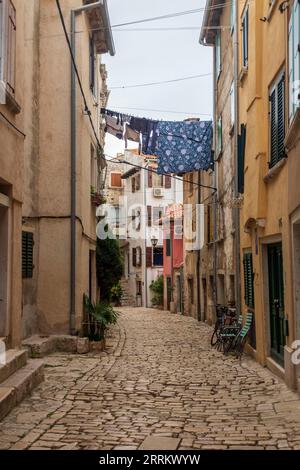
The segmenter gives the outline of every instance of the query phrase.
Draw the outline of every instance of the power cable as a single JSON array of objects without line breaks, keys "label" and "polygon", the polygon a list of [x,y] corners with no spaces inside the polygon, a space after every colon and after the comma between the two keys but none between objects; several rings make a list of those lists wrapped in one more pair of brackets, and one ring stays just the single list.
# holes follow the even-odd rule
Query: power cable
[{"label": "power cable", "polygon": [[114,108],[119,109],[131,110],[142,111],[158,112],[163,113],[180,114],[192,116],[191,115],[207,116],[211,118],[212,114],[205,113],[191,112],[182,111],[166,110],[157,109],[145,108],[143,108],[127,107],[123,106],[113,106]]},{"label": "power cable", "polygon": [[26,138],[26,134],[22,131],[13,123],[0,111],[0,114],[1,116],[9,125],[10,126],[15,130],[21,135],[25,138]]},{"label": "power cable", "polygon": [[99,148],[101,148],[101,145],[96,131],[94,125],[93,121],[91,117],[91,112],[88,106],[86,97],[84,92],[83,87],[81,80],[76,63],[73,53],[71,44],[64,19],[59,0],[56,0],[56,2],[59,13],[60,18],[64,32],[67,43],[69,50],[72,62],[78,82],[79,86],[83,99],[85,108],[85,112],[87,115],[89,119],[93,132],[95,138]]},{"label": "power cable", "polygon": [[[176,180],[177,180],[191,184],[195,185],[195,186],[213,190],[215,193],[217,190],[217,188],[210,186],[197,183],[193,181],[183,179],[183,178],[176,176],[164,173],[159,173],[155,170],[138,165],[132,163],[125,160],[120,160],[116,158],[112,157],[111,156],[112,160],[107,160],[107,162],[112,162],[121,164],[125,164],[136,168],[148,171],[148,172],[156,174],[160,176],[167,176]],[[108,155],[106,155],[106,157],[111,157]]]},{"label": "power cable", "polygon": [[211,73],[207,73],[205,74],[201,74],[190,76],[174,79],[156,82],[150,82],[148,83],[131,85],[119,86],[110,87],[110,90],[121,89],[144,87],[156,85],[166,84],[178,82],[183,81],[210,76],[213,74]]}]

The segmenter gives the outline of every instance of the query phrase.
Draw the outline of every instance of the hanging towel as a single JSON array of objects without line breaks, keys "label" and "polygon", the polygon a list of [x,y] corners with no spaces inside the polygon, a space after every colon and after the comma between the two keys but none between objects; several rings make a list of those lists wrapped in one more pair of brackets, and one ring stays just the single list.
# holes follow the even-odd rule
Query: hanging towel
[{"label": "hanging towel", "polygon": [[106,132],[111,134],[119,139],[123,139],[124,131],[124,125],[122,121],[116,117],[111,117],[113,116],[106,115],[105,120],[106,120],[106,124],[105,131]]},{"label": "hanging towel", "polygon": [[182,174],[193,171],[206,170],[212,168],[212,143],[213,129],[211,121],[185,121],[181,122],[171,121],[163,121],[158,123],[157,128],[157,139],[155,153],[158,157],[158,173],[171,174]]}]

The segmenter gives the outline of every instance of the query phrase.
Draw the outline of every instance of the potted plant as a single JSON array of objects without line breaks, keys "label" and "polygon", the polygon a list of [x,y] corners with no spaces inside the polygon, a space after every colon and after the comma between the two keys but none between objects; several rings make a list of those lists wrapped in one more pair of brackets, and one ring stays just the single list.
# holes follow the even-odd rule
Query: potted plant
[{"label": "potted plant", "polygon": [[106,199],[102,194],[97,192],[95,187],[93,186],[91,186],[91,203],[96,206],[98,207],[100,205],[106,204],[107,200]]},{"label": "potted plant", "polygon": [[123,291],[121,286],[120,283],[117,283],[116,285],[111,288],[111,299],[115,306],[120,306],[121,304],[121,300],[123,295]]},{"label": "potted plant", "polygon": [[105,338],[106,332],[110,325],[116,324],[119,315],[108,302],[92,302],[88,296],[84,294],[84,307],[86,314],[86,318],[84,323],[84,327],[86,336],[90,339],[92,349],[102,350],[105,349]]},{"label": "potted plant", "polygon": [[163,308],[164,292],[164,278],[162,275],[157,277],[157,279],[152,281],[150,285],[150,290],[152,291],[153,295],[152,300],[152,304],[154,307]]}]

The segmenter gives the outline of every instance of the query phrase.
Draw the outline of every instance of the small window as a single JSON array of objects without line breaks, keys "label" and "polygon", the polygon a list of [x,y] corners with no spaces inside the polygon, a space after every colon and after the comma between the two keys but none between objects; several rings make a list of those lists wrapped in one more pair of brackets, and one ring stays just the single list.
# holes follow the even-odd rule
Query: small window
[{"label": "small window", "polygon": [[300,34],[300,6],[299,1],[295,1],[291,8],[291,12],[289,24],[289,39],[288,37],[289,45],[289,121],[291,122],[300,104]]},{"label": "small window", "polygon": [[166,238],[166,256],[169,257],[171,256],[171,240],[170,238]]},{"label": "small window", "polygon": [[135,193],[136,189],[136,182],[135,177],[132,177],[131,180],[131,185],[132,193]]},{"label": "small window", "polygon": [[0,2],[0,78],[7,86],[8,91],[13,95],[15,94],[15,83],[16,75],[15,77],[16,61],[16,10],[11,0],[6,0],[5,2],[2,0]]},{"label": "small window", "polygon": [[163,208],[158,207],[154,207],[153,210],[153,225],[162,225],[163,221],[162,222],[163,214]]},{"label": "small window", "polygon": [[222,150],[222,139],[223,141],[222,134],[222,115],[219,116],[217,123],[216,142],[216,155],[217,157],[221,154]]},{"label": "small window", "polygon": [[153,266],[163,266],[163,248],[161,247],[157,247],[153,248]]},{"label": "small window", "polygon": [[34,267],[33,262],[33,250],[34,242],[33,233],[29,232],[22,232],[22,277],[25,278],[32,278],[33,276],[33,271]]},{"label": "small window", "polygon": [[217,30],[216,34],[215,49],[215,60],[216,78],[218,79],[219,76],[221,72],[221,34],[220,30]]},{"label": "small window", "polygon": [[163,188],[163,175],[157,174],[158,173],[153,173],[152,179],[152,183],[154,188]]},{"label": "small window", "polygon": [[231,86],[230,93],[230,97],[231,115],[231,126],[233,127],[235,123],[235,90],[234,81]]},{"label": "small window", "polygon": [[231,0],[231,10],[230,14],[231,20],[231,33],[233,33],[235,25],[236,13],[236,0]]},{"label": "small window", "polygon": [[111,183],[111,187],[120,188],[122,187],[122,184],[121,173],[116,172],[112,172],[110,175]]},{"label": "small window", "polygon": [[249,42],[249,6],[247,6],[243,15],[242,20],[242,64],[244,68],[248,68],[248,62]]}]

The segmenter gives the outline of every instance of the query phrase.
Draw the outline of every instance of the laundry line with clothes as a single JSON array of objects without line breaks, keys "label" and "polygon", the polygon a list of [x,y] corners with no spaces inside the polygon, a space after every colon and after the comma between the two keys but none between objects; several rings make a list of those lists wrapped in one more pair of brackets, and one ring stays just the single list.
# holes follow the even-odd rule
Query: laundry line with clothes
[{"label": "laundry line with clothes", "polygon": [[214,161],[212,149],[213,129],[212,121],[202,121],[198,119],[189,119],[182,121],[161,121],[133,116],[109,110],[105,108],[101,108],[101,113],[106,122],[105,132],[112,134],[117,138],[125,141],[126,149],[128,145],[128,140],[138,143],[140,151],[145,155],[156,155],[158,158],[158,165],[157,172],[161,174],[171,174],[180,175],[191,172],[201,170],[206,171],[213,169]]}]

